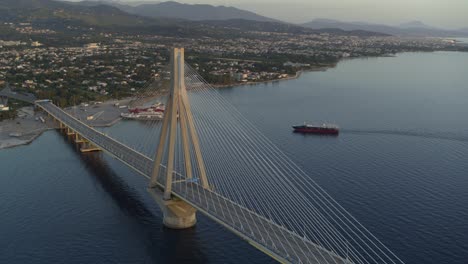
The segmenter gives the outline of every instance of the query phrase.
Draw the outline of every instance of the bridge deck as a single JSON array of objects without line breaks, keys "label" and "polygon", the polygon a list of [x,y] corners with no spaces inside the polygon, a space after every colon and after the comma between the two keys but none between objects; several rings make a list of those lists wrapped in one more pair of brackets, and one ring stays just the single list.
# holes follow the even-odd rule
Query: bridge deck
[{"label": "bridge deck", "polygon": [[[179,182],[173,184],[173,194],[196,208],[200,211],[248,241],[263,251],[281,261],[296,263],[352,263],[342,258],[304,238],[239,205],[214,192],[206,190],[196,183]],[[37,105],[94,144],[126,164],[147,178],[152,174],[153,160],[146,156],[113,139],[81,122],[50,102],[38,102]]]},{"label": "bridge deck", "polygon": [[0,91],[0,96],[8,97],[14,99],[22,101],[33,104],[36,99],[33,94],[27,94],[23,93],[13,92],[9,86],[7,84],[7,87]]},{"label": "bridge deck", "polygon": [[[179,184],[174,184],[173,189],[175,195],[189,203],[207,215],[249,241],[254,242],[265,249],[271,254],[277,255],[282,258],[293,263],[351,263],[338,256],[301,237],[257,214],[213,192],[203,189],[200,185],[193,183],[181,183]],[[298,256],[294,258],[291,256]]]}]

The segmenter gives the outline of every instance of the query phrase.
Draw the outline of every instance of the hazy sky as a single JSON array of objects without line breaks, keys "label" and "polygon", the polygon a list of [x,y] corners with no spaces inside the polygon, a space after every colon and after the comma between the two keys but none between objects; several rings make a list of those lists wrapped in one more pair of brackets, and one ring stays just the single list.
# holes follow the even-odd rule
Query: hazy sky
[{"label": "hazy sky", "polygon": [[[249,10],[257,13],[291,22],[304,22],[309,21],[315,18],[326,18],[339,19],[349,21],[362,21],[377,22],[391,24],[398,24],[409,21],[420,20],[430,25],[448,28],[459,28],[463,27],[468,28],[468,0],[178,0],[178,2],[189,3],[204,3],[208,4],[233,6]],[[126,0],[129,1],[138,1],[136,0]]]}]

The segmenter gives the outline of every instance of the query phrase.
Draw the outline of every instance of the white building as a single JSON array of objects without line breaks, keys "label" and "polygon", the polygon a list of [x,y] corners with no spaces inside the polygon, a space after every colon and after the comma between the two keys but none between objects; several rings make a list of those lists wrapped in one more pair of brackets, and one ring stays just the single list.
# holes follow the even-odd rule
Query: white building
[{"label": "white building", "polygon": [[39,42],[37,41],[36,41],[35,41],[31,43],[31,46],[34,47],[39,47],[43,45]]},{"label": "white building", "polygon": [[90,44],[86,44],[85,47],[87,50],[94,50],[99,48],[99,44],[97,43],[88,43]]},{"label": "white building", "polygon": [[0,104],[0,111],[9,111],[9,107],[3,104]]}]

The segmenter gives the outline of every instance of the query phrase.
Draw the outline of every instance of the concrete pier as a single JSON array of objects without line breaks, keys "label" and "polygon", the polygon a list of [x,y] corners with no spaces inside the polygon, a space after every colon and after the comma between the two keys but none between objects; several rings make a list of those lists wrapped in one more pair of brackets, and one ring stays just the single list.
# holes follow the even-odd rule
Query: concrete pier
[{"label": "concrete pier", "polygon": [[63,132],[66,136],[70,137],[75,143],[75,144],[79,146],[82,153],[94,152],[101,151],[101,149],[82,137],[79,133],[73,130],[69,127],[63,123],[58,120],[55,120],[60,123],[59,124],[59,130]]},{"label": "concrete pier", "polygon": [[164,200],[164,192],[158,188],[149,188],[148,190],[154,199],[161,209],[163,213],[163,224],[167,227],[173,229],[184,229],[192,227],[196,224],[196,209],[190,205],[183,201],[175,198],[168,200]]}]

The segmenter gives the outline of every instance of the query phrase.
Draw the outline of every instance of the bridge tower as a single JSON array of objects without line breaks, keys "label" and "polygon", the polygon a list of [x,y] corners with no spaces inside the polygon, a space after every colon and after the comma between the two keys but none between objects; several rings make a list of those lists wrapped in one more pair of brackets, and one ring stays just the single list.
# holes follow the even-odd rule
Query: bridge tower
[{"label": "bridge tower", "polygon": [[[176,141],[177,134],[181,135],[181,143],[183,152],[186,181],[197,182],[205,189],[209,189],[207,177],[198,137],[185,84],[185,73],[184,48],[174,48],[171,54],[171,85],[163,121],[163,123],[151,178],[149,190],[163,211],[164,217],[164,223],[167,227],[177,229],[189,228],[196,224],[196,209],[187,203],[172,195],[172,186],[175,173],[174,168]],[[161,176],[161,163],[164,157],[167,162],[165,173],[165,179]],[[193,166],[197,166],[197,178],[194,178]]]}]

